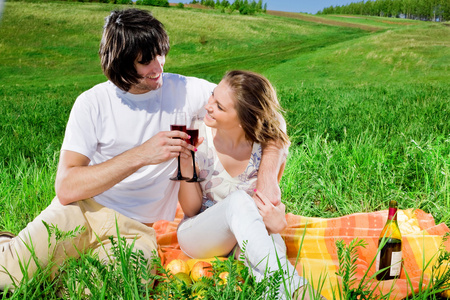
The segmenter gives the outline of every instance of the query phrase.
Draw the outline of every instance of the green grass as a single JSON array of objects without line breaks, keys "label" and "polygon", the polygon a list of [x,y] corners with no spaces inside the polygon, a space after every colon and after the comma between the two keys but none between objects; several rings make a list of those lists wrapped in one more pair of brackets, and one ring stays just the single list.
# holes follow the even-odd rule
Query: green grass
[{"label": "green grass", "polygon": [[303,88],[294,93],[282,91],[280,95],[284,98],[284,105],[292,143],[291,153],[282,185],[285,197],[292,211],[303,215],[305,211],[314,211],[314,215],[325,217],[338,216],[354,212],[379,210],[386,207],[386,200],[397,199],[403,207],[420,208],[432,213],[438,221],[448,221],[450,216],[446,208],[449,203],[450,187],[448,183],[450,148],[449,124],[446,120],[450,106],[448,102],[449,90],[443,85],[410,85],[408,90],[393,84],[389,87],[342,87],[333,89],[319,88]]},{"label": "green grass", "polygon": [[[413,83],[442,83],[450,81],[450,42],[445,36],[449,34],[449,29],[441,25],[432,25],[425,27],[390,30],[369,35],[356,40],[344,41],[330,46],[318,51],[308,53],[268,71],[268,74],[276,84],[290,82],[290,85],[313,84],[321,85],[326,84],[340,85],[347,84],[352,86],[365,85],[375,86],[396,83],[403,85]],[[301,70],[296,77],[292,78],[293,70]]]},{"label": "green grass", "polygon": [[[368,31],[356,28],[333,26],[267,15],[244,16],[207,10],[166,8],[151,8],[154,15],[164,23],[171,39],[171,49],[166,64],[166,71],[204,78],[216,82],[230,69],[247,69],[262,73],[274,83],[284,110],[292,143],[286,169],[281,185],[284,199],[290,212],[314,217],[334,217],[356,212],[367,212],[386,208],[390,199],[398,200],[401,209],[420,208],[432,214],[437,221],[450,225],[450,124],[450,86],[450,27],[440,24],[372,17],[356,18],[325,16],[321,18],[377,27],[378,31]],[[112,9],[124,7],[110,4],[67,2],[6,2],[0,26],[0,229],[17,233],[51,202],[54,195],[54,181],[58,160],[58,155],[72,103],[81,92],[104,80],[97,53],[104,19]]]}]

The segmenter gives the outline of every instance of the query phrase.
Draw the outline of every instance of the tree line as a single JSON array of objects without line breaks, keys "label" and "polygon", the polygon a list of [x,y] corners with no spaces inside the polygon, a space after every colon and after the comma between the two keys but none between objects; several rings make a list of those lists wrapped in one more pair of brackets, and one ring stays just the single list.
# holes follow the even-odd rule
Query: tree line
[{"label": "tree line", "polygon": [[[227,0],[192,0],[191,4],[200,4],[206,7],[212,8],[221,10],[223,12],[227,12],[231,13],[237,10],[240,14],[249,15],[262,12],[265,13],[267,9],[267,4],[263,4],[262,0],[255,1],[255,0],[250,1],[248,0],[235,0],[232,4]],[[145,5],[154,6],[169,7],[169,0],[136,0],[135,3],[137,5]],[[80,1],[96,1],[108,3],[121,4],[133,4],[133,0],[77,0]],[[184,4],[179,2],[178,7],[183,8]]]},{"label": "tree line", "polygon": [[450,20],[450,0],[368,0],[366,1],[356,2],[341,6],[330,6],[317,13],[320,14],[343,14],[362,15],[390,17],[413,19],[427,21],[439,21],[441,22]]},{"label": "tree line", "polygon": [[[167,0],[136,0],[136,5],[147,5],[154,6],[169,7],[169,1]],[[111,1],[131,1],[132,3],[132,0],[108,0]]]},{"label": "tree line", "polygon": [[238,11],[240,14],[249,15],[262,12],[265,13],[267,10],[267,3],[263,4],[262,0],[255,1],[255,0],[250,1],[246,0],[235,0],[232,4],[227,0],[203,0],[197,1],[199,0],[193,0],[190,4],[198,4],[215,9],[218,9],[224,12],[226,11],[230,12]]}]

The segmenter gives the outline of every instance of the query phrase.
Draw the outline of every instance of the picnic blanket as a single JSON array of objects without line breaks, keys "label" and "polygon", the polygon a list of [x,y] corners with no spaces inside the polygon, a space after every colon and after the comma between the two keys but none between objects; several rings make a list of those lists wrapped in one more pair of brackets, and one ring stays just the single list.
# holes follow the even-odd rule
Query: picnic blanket
[{"label": "picnic blanket", "polygon": [[[336,218],[317,218],[305,217],[288,213],[286,217],[288,226],[281,234],[286,243],[288,259],[294,264],[297,260],[296,268],[299,273],[310,281],[316,288],[320,278],[326,277],[322,291],[322,295],[329,299],[333,299],[332,294],[337,288],[339,278],[336,274],[339,268],[339,263],[336,244],[336,240],[343,240],[347,246],[355,238],[364,240],[367,244],[366,248],[358,247],[357,274],[357,284],[363,277],[364,273],[368,272],[368,278],[375,273],[375,263],[370,265],[377,253],[378,241],[381,230],[386,223],[388,212],[385,210],[368,213],[358,213]],[[375,289],[376,295],[392,293],[390,299],[402,299],[411,294],[410,280],[416,293],[419,289],[419,284],[426,285],[430,282],[431,267],[436,259],[439,248],[441,244],[450,252],[450,241],[443,241],[443,235],[450,230],[444,223],[436,225],[433,216],[419,209],[398,210],[398,222],[402,235],[404,264],[400,279],[379,282],[373,279],[370,283]],[[176,233],[177,226],[183,217],[183,213],[179,205],[174,222],[162,221],[156,222],[153,227],[157,234],[158,249],[163,265],[176,258],[189,259],[179,248]],[[339,299],[339,294],[335,293],[336,299]],[[429,267],[423,267],[430,261]]]}]

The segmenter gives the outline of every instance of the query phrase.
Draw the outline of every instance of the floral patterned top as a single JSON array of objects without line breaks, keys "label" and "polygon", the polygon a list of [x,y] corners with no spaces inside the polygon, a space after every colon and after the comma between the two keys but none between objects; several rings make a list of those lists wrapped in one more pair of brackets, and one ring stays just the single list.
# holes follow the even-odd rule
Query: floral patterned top
[{"label": "floral patterned top", "polygon": [[262,152],[261,144],[257,143],[253,143],[252,153],[245,171],[241,174],[235,177],[231,177],[222,165],[218,157],[213,141],[212,129],[203,124],[198,135],[205,137],[204,141],[198,148],[196,155],[196,160],[200,171],[199,176],[206,179],[200,183],[203,193],[203,198],[201,212],[227,197],[231,193],[238,190],[243,190],[252,196],[256,187],[257,174],[259,169]]}]

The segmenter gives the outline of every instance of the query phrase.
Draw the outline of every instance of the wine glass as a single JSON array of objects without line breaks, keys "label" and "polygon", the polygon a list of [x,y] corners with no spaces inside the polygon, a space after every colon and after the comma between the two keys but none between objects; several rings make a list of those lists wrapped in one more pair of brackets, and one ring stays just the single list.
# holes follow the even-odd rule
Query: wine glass
[{"label": "wine glass", "polygon": [[[192,120],[190,127],[186,130],[187,134],[190,135],[190,139],[186,141],[194,146],[198,143],[199,128],[202,124],[202,120],[197,116],[195,116]],[[191,153],[193,161],[193,177],[190,179],[186,181],[189,182],[200,182],[206,179],[203,178],[199,178],[196,171],[195,158],[195,152],[191,150]]]},{"label": "wine glass", "polygon": [[[179,131],[186,132],[186,113],[182,112],[177,112],[172,116],[171,125],[171,131],[175,130]],[[183,177],[181,173],[180,162],[180,156],[178,156],[178,160],[177,175],[174,177],[170,178],[170,180],[178,181],[182,180],[186,180],[190,178],[184,177]]]}]

